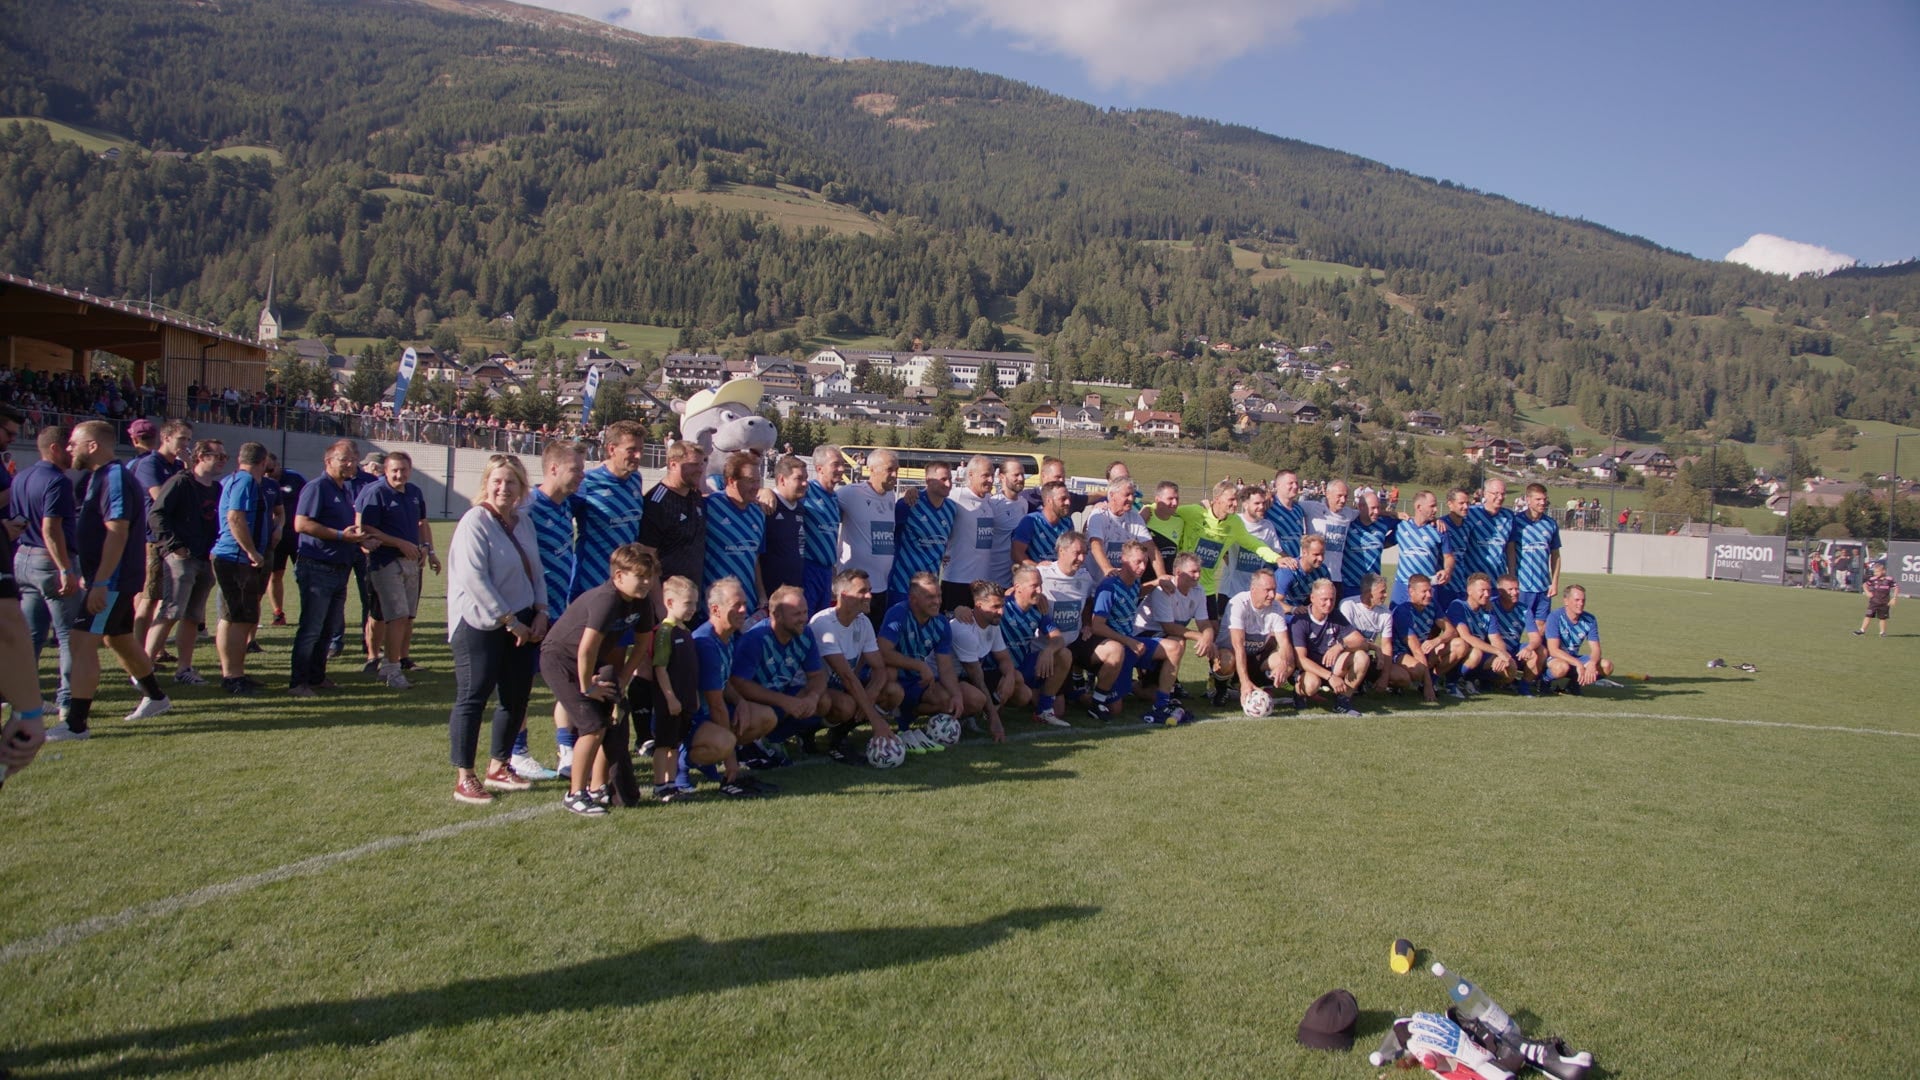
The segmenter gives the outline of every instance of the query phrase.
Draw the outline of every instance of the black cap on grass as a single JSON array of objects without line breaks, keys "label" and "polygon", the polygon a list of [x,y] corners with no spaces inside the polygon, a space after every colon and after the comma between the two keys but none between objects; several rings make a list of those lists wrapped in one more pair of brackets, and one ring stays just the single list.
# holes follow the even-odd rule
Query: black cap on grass
[{"label": "black cap on grass", "polygon": [[1310,1005],[1298,1028],[1297,1041],[1304,1046],[1316,1049],[1348,1051],[1353,1046],[1358,1018],[1357,1002],[1352,994],[1344,989],[1335,989],[1320,996]]}]

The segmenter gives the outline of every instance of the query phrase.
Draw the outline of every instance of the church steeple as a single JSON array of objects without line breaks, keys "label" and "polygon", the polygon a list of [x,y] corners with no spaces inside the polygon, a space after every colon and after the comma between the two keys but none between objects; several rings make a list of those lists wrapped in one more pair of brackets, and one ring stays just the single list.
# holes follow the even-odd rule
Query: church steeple
[{"label": "church steeple", "polygon": [[269,284],[266,293],[265,301],[261,309],[256,332],[256,340],[259,344],[266,345],[277,343],[280,338],[280,323],[273,309],[273,299],[277,269],[277,254],[270,263]]}]

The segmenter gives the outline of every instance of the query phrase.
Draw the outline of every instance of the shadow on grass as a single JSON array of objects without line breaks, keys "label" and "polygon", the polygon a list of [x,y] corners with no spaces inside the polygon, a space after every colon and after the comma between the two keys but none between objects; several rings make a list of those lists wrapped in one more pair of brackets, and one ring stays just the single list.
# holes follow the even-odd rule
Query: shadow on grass
[{"label": "shadow on grass", "polygon": [[246,1064],[317,1047],[360,1048],[428,1029],[600,1009],[643,1007],[662,1000],[743,987],[901,967],[987,949],[1020,931],[1091,918],[1098,907],[1057,905],[1013,910],[982,921],[950,926],[882,927],[775,934],[720,942],[691,937],[664,941],[633,951],[533,973],[464,980],[436,987],[363,998],[344,998],[273,1007],[229,1017],[26,1048],[5,1064],[12,1067],[54,1071],[69,1078],[150,1075]]}]

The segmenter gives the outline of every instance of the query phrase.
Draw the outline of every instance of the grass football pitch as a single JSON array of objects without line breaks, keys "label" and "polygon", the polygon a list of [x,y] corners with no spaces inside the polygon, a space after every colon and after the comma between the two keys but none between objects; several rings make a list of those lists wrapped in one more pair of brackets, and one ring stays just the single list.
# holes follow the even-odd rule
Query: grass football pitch
[{"label": "grass football pitch", "polygon": [[[1854,637],[1859,597],[1733,584],[1619,578],[1590,581],[1609,656],[1651,681],[1551,701],[1495,697],[1428,708],[1408,699],[1362,699],[1365,718],[1225,716],[1167,731],[1127,723],[1043,733],[1023,718],[1005,747],[969,740],[886,773],[808,761],[775,774],[782,796],[732,805],[714,796],[583,820],[561,811],[555,784],[479,809],[453,803],[444,726],[452,685],[437,595],[418,634],[423,685],[402,694],[342,667],[342,690],[316,703],[182,687],[171,715],[128,725],[133,691],[109,675],[91,742],[53,746],[1,791],[0,1065],[20,1076],[589,1074],[697,1077],[1376,1077],[1363,1058],[1391,1017],[1446,1003],[1433,977],[1389,973],[1388,944],[1400,935],[1483,985],[1534,1033],[1557,1032],[1615,1077],[1699,1077],[1805,1071],[1828,1076],[1913,1076],[1920,1067],[1907,1027],[1920,1005],[1910,945],[1920,884],[1920,714],[1912,706],[1920,608],[1896,607],[1891,637]],[[1358,996],[1361,1039],[1352,1055],[1301,1050],[1293,1030],[1309,1001],[1336,986]],[[267,629],[254,673],[282,681],[292,630]],[[536,691],[536,750],[552,760],[547,696]]]}]

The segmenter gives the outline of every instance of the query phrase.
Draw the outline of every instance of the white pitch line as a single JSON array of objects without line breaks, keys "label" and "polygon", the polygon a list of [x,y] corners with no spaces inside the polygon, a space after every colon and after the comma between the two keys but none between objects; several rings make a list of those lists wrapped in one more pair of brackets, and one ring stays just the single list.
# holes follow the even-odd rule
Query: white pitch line
[{"label": "white pitch line", "polygon": [[[452,838],[472,831],[524,821],[562,808],[556,800],[537,805],[415,833],[387,837],[340,851],[314,856],[261,872],[66,925],[0,948],[0,965],[51,952],[107,932],[152,919],[161,918],[293,878],[311,876],[340,865],[383,852]],[[1446,713],[1450,717],[1622,719],[1704,723],[1904,738],[1920,738],[1919,732],[1668,714],[1516,709],[1495,710],[1475,708],[1465,714]],[[1200,721],[1202,727],[1225,723],[1330,720],[1344,723],[1393,718],[1420,719],[1443,715],[1437,712],[1405,710],[1392,713],[1372,713],[1352,721],[1320,712],[1252,717],[1232,714]],[[1031,729],[1008,734],[1009,743],[1066,737],[1108,737],[1143,729],[1123,722],[1122,726],[1103,728]],[[995,744],[975,741],[964,744],[967,749],[985,749]],[[826,759],[815,758],[796,763],[797,767],[822,764]]]}]

